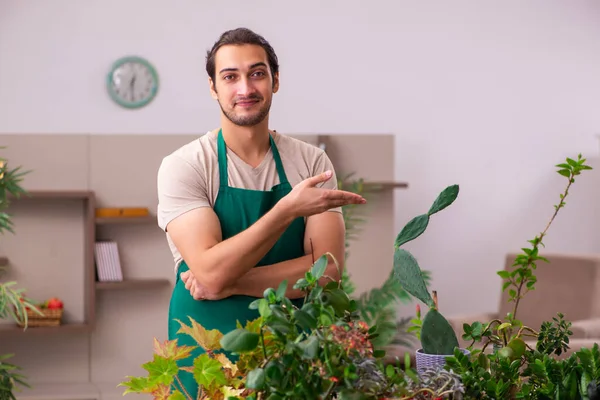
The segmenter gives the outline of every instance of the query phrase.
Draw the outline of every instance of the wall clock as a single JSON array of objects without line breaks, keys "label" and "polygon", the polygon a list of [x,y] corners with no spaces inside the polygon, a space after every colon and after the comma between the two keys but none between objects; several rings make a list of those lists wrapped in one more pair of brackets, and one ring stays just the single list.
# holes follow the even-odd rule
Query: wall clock
[{"label": "wall clock", "polygon": [[130,56],[121,58],[114,62],[108,74],[106,83],[108,92],[112,100],[122,107],[133,109],[143,107],[152,101],[155,97],[158,91],[159,82],[158,75],[155,69],[148,61],[143,58],[135,56]]}]

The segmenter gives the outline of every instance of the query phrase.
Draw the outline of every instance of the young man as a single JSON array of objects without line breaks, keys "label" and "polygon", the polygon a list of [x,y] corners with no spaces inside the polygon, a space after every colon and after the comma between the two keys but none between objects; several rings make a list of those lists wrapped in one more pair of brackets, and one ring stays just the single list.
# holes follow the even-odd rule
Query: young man
[{"label": "young man", "polygon": [[[158,223],[165,233],[175,260],[176,283],[169,308],[169,339],[178,339],[179,344],[197,345],[189,336],[177,333],[180,327],[176,320],[189,324],[189,316],[207,329],[219,329],[223,334],[235,329],[237,320],[243,325],[258,317],[258,312],[247,307],[269,287],[276,288],[285,279],[288,283],[287,296],[301,307],[302,293],[291,287],[311,266],[313,261],[329,251],[343,267],[345,230],[341,210],[344,205],[365,203],[364,197],[337,189],[337,179],[331,162],[322,149],[268,129],[269,113],[273,95],[279,88],[279,72],[277,56],[266,39],[247,29],[241,28],[223,33],[207,55],[206,64],[210,92],[221,108],[221,127],[183,146],[163,159],[158,172]],[[186,373],[181,376],[187,391],[195,398],[197,391],[192,374]],[[337,280],[341,275],[332,260],[325,274]]]}]

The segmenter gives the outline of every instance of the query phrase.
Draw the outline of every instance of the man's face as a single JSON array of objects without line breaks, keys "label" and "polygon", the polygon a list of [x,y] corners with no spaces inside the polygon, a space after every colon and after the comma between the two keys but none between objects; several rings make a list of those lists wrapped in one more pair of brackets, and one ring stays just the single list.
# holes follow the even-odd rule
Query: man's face
[{"label": "man's face", "polygon": [[218,101],[224,115],[233,123],[239,126],[253,126],[263,121],[269,112],[273,95],[278,89],[278,75],[275,76],[275,83],[271,76],[266,53],[262,47],[255,45],[227,45],[220,48],[216,54],[215,61],[215,81],[209,80],[212,96]]}]

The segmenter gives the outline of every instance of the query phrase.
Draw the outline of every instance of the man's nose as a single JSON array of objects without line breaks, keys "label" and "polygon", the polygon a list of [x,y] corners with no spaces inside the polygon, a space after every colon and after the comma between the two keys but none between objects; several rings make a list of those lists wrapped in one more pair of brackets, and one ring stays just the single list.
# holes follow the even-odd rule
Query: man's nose
[{"label": "man's nose", "polygon": [[257,90],[256,89],[253,84],[252,81],[247,78],[243,78],[238,82],[237,93],[240,96],[247,96],[255,92]]}]

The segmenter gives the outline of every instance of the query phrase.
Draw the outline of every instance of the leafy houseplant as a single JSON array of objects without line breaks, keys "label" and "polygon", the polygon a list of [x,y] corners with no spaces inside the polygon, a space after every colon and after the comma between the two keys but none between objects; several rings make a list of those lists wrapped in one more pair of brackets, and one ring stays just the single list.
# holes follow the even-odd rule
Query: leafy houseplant
[{"label": "leafy houseplant", "polygon": [[[551,322],[544,322],[538,333],[508,314],[506,321],[476,322],[465,326],[463,338],[492,344],[492,353],[473,348],[459,349],[456,334],[448,329],[449,324],[439,311],[436,294],[424,290],[423,275],[414,257],[399,247],[423,233],[432,216],[450,205],[458,196],[458,186],[454,185],[443,190],[427,213],[415,218],[398,235],[395,242],[394,275],[411,295],[428,305],[429,309],[417,331],[425,352],[443,357],[445,361],[415,373],[407,356],[404,369],[392,365],[384,366],[380,358],[383,354],[372,343],[378,327],[368,327],[357,313],[356,301],[347,296],[340,283],[333,280],[323,287],[316,285],[324,272],[329,255],[321,256],[294,286],[305,292],[305,304],[297,309],[285,296],[287,281],[276,289],[269,289],[250,306],[259,310],[260,317],[229,333],[206,330],[191,319],[189,326],[180,320],[181,332],[192,336],[207,352],[192,360],[191,367],[180,367],[176,362],[190,358],[191,347],[178,345],[176,341],[155,342],[154,359],[142,366],[149,372],[147,376],[130,378],[119,385],[126,387],[125,393],[152,393],[156,399],[193,399],[179,383],[179,373],[191,373],[200,386],[199,399],[344,399],[348,400],[395,399],[408,400],[453,399],[579,399],[600,400],[600,350],[597,344],[590,349],[583,348],[564,360],[554,358],[568,349],[570,323],[560,314]],[[545,259],[537,253],[547,229],[531,241],[533,248],[523,250],[524,254],[515,260],[515,270],[501,276],[505,281],[503,289],[515,288],[514,302],[534,287],[536,261]],[[583,170],[591,169],[580,156],[576,160],[568,158],[566,163],[558,165],[560,174],[568,178],[569,183],[551,220],[564,205],[569,187]],[[221,350],[239,354],[239,360],[233,364]],[[534,349],[521,338],[527,335],[537,338]]]},{"label": "leafy houseplant", "polygon": [[[372,342],[375,347],[381,349],[391,344],[411,346],[416,338],[407,325],[410,319],[398,320],[396,305],[400,302],[407,304],[413,299],[396,278],[392,270],[382,285],[364,292],[357,296],[355,292],[356,288],[348,269],[344,268],[342,272],[342,287],[346,294],[356,301],[357,312],[362,320],[370,326],[377,326],[377,337],[373,338]],[[345,242],[346,250],[345,259],[347,260],[350,254],[348,250],[351,242],[358,239],[358,234],[366,219],[361,212],[365,208],[357,205],[346,205],[342,209],[346,231],[346,238]],[[344,190],[359,194],[368,199],[372,198],[379,188],[375,185],[367,186],[362,178],[356,179],[351,179],[352,173],[338,180],[338,189]],[[423,276],[427,286],[430,281],[430,272],[423,270]]]},{"label": "leafy houseplant", "polygon": [[[427,212],[412,219],[400,232],[395,240],[394,265],[394,273],[404,289],[430,308],[423,319],[419,335],[422,347],[416,351],[417,371],[423,372],[430,367],[438,367],[444,364],[446,357],[454,354],[454,349],[459,347],[458,339],[451,325],[439,311],[436,291],[431,294],[427,288],[422,272],[415,257],[408,251],[400,247],[406,243],[419,237],[426,229],[432,216],[452,204],[459,194],[459,185],[452,185],[443,190],[438,196]],[[461,349],[468,354],[469,350]]]},{"label": "leafy houseplant", "polygon": [[[580,154],[577,159],[567,158],[565,163],[557,164],[559,174],[567,178],[568,182],[549,222],[542,232],[529,241],[531,248],[522,248],[523,253],[516,257],[512,271],[497,271],[503,281],[502,290],[509,290],[509,301],[514,302],[514,309],[504,320],[496,319],[485,323],[479,322],[463,325],[463,339],[472,341],[465,354],[457,348],[455,335],[449,332],[438,336],[446,354],[454,346],[453,353],[438,363],[446,370],[458,374],[464,388],[464,397],[470,399],[600,399],[600,352],[597,343],[591,349],[583,348],[562,360],[554,358],[569,350],[570,322],[564,320],[564,316],[560,313],[551,321],[544,322],[538,331],[526,326],[516,318],[519,304],[527,292],[535,289],[536,277],[534,273],[539,261],[549,262],[538,253],[542,241],[559,211],[566,205],[565,200],[575,179],[582,171],[591,169]],[[411,273],[418,277],[414,263],[409,261],[395,267],[400,274]],[[414,223],[415,228],[404,236],[400,235],[400,242],[406,238],[415,237],[422,233],[423,221]],[[435,298],[431,300],[421,291],[418,287],[412,291],[430,304],[435,304]],[[428,327],[426,316],[422,323],[422,335]],[[526,336],[537,340],[533,346],[525,341]],[[445,320],[434,314],[446,329]],[[454,195],[448,197],[448,201],[439,203],[448,205]],[[475,348],[473,344],[482,342],[482,348]],[[491,343],[492,353],[485,351]],[[431,374],[432,369],[427,369],[426,373]],[[416,318],[417,326],[422,321]],[[450,187],[447,194],[452,193]]]},{"label": "leafy houseplant", "polygon": [[[11,215],[6,212],[10,202],[10,195],[17,197],[27,192],[19,185],[28,171],[21,171],[21,166],[9,170],[6,158],[0,158],[0,233],[7,232],[14,233],[14,226]],[[30,299],[24,297],[24,289],[15,288],[16,282],[11,281],[7,282],[0,282],[0,319],[10,318],[27,328],[27,307],[39,312]],[[18,388],[17,384],[29,388],[24,376],[20,373],[21,368],[7,361],[13,354],[0,355],[0,400],[16,400],[14,393]],[[7,270],[5,266],[0,266],[0,275]]]},{"label": "leafy houseplant", "polygon": [[[583,348],[574,352],[567,359],[555,359],[569,350],[570,322],[564,320],[564,315],[559,312],[553,320],[543,322],[538,332],[516,318],[519,305],[527,292],[534,290],[537,279],[535,272],[539,261],[550,262],[538,253],[549,228],[560,210],[565,207],[570,188],[582,171],[591,169],[579,153],[577,159],[567,158],[566,162],[556,165],[559,174],[567,179],[567,184],[558,204],[554,205],[554,212],[544,230],[529,241],[531,247],[522,249],[522,253],[515,258],[512,271],[501,270],[496,273],[503,279],[502,290],[509,292],[509,301],[514,303],[513,311],[507,314],[504,320],[498,319],[483,323],[479,321],[463,325],[463,339],[471,341],[472,358],[468,358],[457,352],[446,360],[447,366],[460,375],[467,388],[466,394],[481,399],[505,398],[550,399],[581,399],[600,400],[600,354],[597,342],[591,349]],[[493,349],[491,354],[484,353],[490,343]],[[533,345],[524,340],[529,337],[536,340]],[[481,348],[474,348],[475,343],[483,343]]]}]

